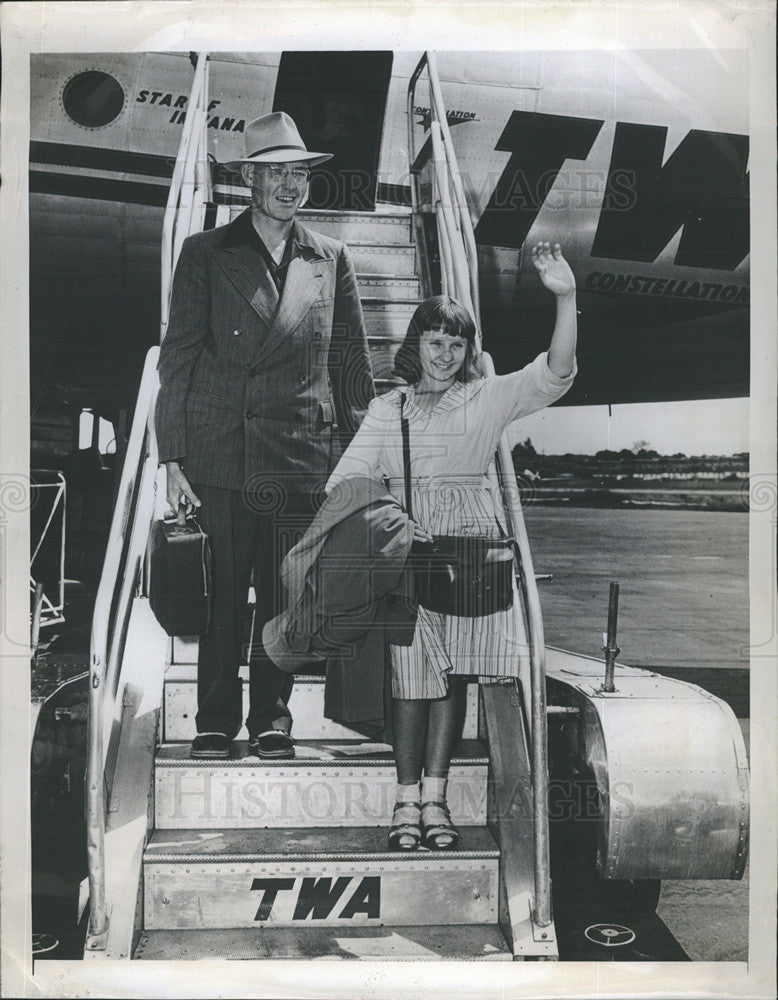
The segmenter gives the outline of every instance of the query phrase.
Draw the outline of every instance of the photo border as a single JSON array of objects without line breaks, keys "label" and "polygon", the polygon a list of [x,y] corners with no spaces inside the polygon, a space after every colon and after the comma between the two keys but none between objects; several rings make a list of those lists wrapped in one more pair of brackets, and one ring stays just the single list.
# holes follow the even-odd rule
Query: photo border
[{"label": "photo border", "polygon": [[[776,665],[775,577],[776,485],[776,384],[775,11],[771,1],[697,0],[523,2],[391,2],[339,4],[325,0],[228,0],[218,5],[206,2],[4,3],[1,5],[3,53],[0,210],[2,302],[0,349],[3,409],[0,421],[0,747],[2,761],[0,927],[2,996],[214,996],[422,998],[439,997],[654,997],[769,998],[775,995]],[[751,390],[750,437],[752,511],[750,515],[751,679],[751,871],[760,875],[750,880],[748,963],[407,963],[307,961],[211,962],[38,962],[30,975],[29,771],[30,719],[28,607],[29,388],[28,325],[28,251],[29,56],[33,52],[162,51],[373,48],[423,50],[432,41],[437,49],[735,48],[750,50],[751,220]]]}]

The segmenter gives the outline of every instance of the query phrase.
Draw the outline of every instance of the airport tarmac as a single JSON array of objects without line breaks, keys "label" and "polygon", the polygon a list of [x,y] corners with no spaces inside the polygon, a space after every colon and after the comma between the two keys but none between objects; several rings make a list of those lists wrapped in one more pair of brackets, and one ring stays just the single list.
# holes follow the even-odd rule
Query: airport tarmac
[{"label": "airport tarmac", "polygon": [[607,624],[609,581],[620,583],[618,638],[623,663],[637,666],[686,668],[747,669],[748,661],[749,598],[748,593],[748,518],[744,513],[656,509],[626,510],[546,506],[530,502],[524,509],[536,574],[553,574],[553,579],[539,583],[547,643],[598,657],[602,655],[602,636]]},{"label": "airport tarmac", "polygon": [[[529,503],[524,508],[536,574],[553,573],[553,579],[539,583],[547,643],[602,658],[602,636],[607,624],[609,581],[620,582],[618,637],[622,661],[696,683],[729,702],[739,720],[748,752],[750,728],[748,668],[749,621],[748,564],[748,518],[744,513],[656,509],[624,510],[563,507]],[[664,880],[657,913],[692,961],[748,961],[748,866],[742,881]]]}]

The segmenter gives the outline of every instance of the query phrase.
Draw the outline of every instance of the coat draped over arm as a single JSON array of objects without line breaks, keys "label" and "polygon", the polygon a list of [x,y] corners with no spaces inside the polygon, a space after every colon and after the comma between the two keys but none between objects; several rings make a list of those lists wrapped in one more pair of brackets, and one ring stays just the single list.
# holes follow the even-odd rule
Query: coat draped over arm
[{"label": "coat draped over arm", "polygon": [[262,640],[267,654],[282,670],[299,670],[313,661],[326,662],[325,716],[345,724],[360,724],[373,734],[384,730],[386,717],[385,680],[386,644],[410,645],[415,627],[416,609],[410,598],[405,566],[413,535],[413,525],[397,500],[379,481],[364,477],[343,479],[332,489],[303,538],[287,555],[280,570],[288,601],[287,610],[264,626]]}]

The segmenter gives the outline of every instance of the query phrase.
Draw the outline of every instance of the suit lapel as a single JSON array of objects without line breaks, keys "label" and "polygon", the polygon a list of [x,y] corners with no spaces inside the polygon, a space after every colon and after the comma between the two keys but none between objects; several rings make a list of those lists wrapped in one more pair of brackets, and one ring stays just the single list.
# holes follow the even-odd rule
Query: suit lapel
[{"label": "suit lapel", "polygon": [[322,259],[307,260],[299,256],[292,259],[289,265],[283,291],[277,311],[267,336],[260,349],[258,360],[262,360],[273,351],[287,337],[295,330],[318,296],[324,279],[327,262]]},{"label": "suit lapel", "polygon": [[246,230],[252,225],[249,209],[226,227],[223,244],[214,250],[214,257],[222,270],[237,290],[250,304],[267,328],[267,334],[259,349],[256,360],[262,360],[296,329],[319,294],[323,283],[333,262],[325,257],[317,236],[296,222],[289,238],[307,250],[305,256],[294,256],[289,264],[281,297],[262,257],[251,247]]},{"label": "suit lapel", "polygon": [[259,269],[259,281],[254,295],[250,303],[262,320],[270,327],[279,305],[279,296],[277,288],[264,262],[262,262]]},{"label": "suit lapel", "polygon": [[271,326],[279,304],[279,297],[277,289],[263,261],[251,248],[242,243],[218,249],[215,254],[220,266],[241,295],[247,300],[267,327]]}]

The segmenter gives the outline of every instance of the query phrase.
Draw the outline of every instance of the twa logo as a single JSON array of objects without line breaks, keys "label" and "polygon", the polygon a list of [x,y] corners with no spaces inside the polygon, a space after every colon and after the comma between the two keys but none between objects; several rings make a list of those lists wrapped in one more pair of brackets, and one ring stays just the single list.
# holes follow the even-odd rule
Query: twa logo
[{"label": "twa logo", "polygon": [[328,921],[337,920],[354,920],[358,915],[362,920],[379,918],[381,903],[381,876],[368,876],[362,877],[343,876],[335,878],[328,877],[280,878],[254,878],[250,889],[262,892],[258,909],[254,919],[261,922],[285,920],[301,921],[312,920]]}]

